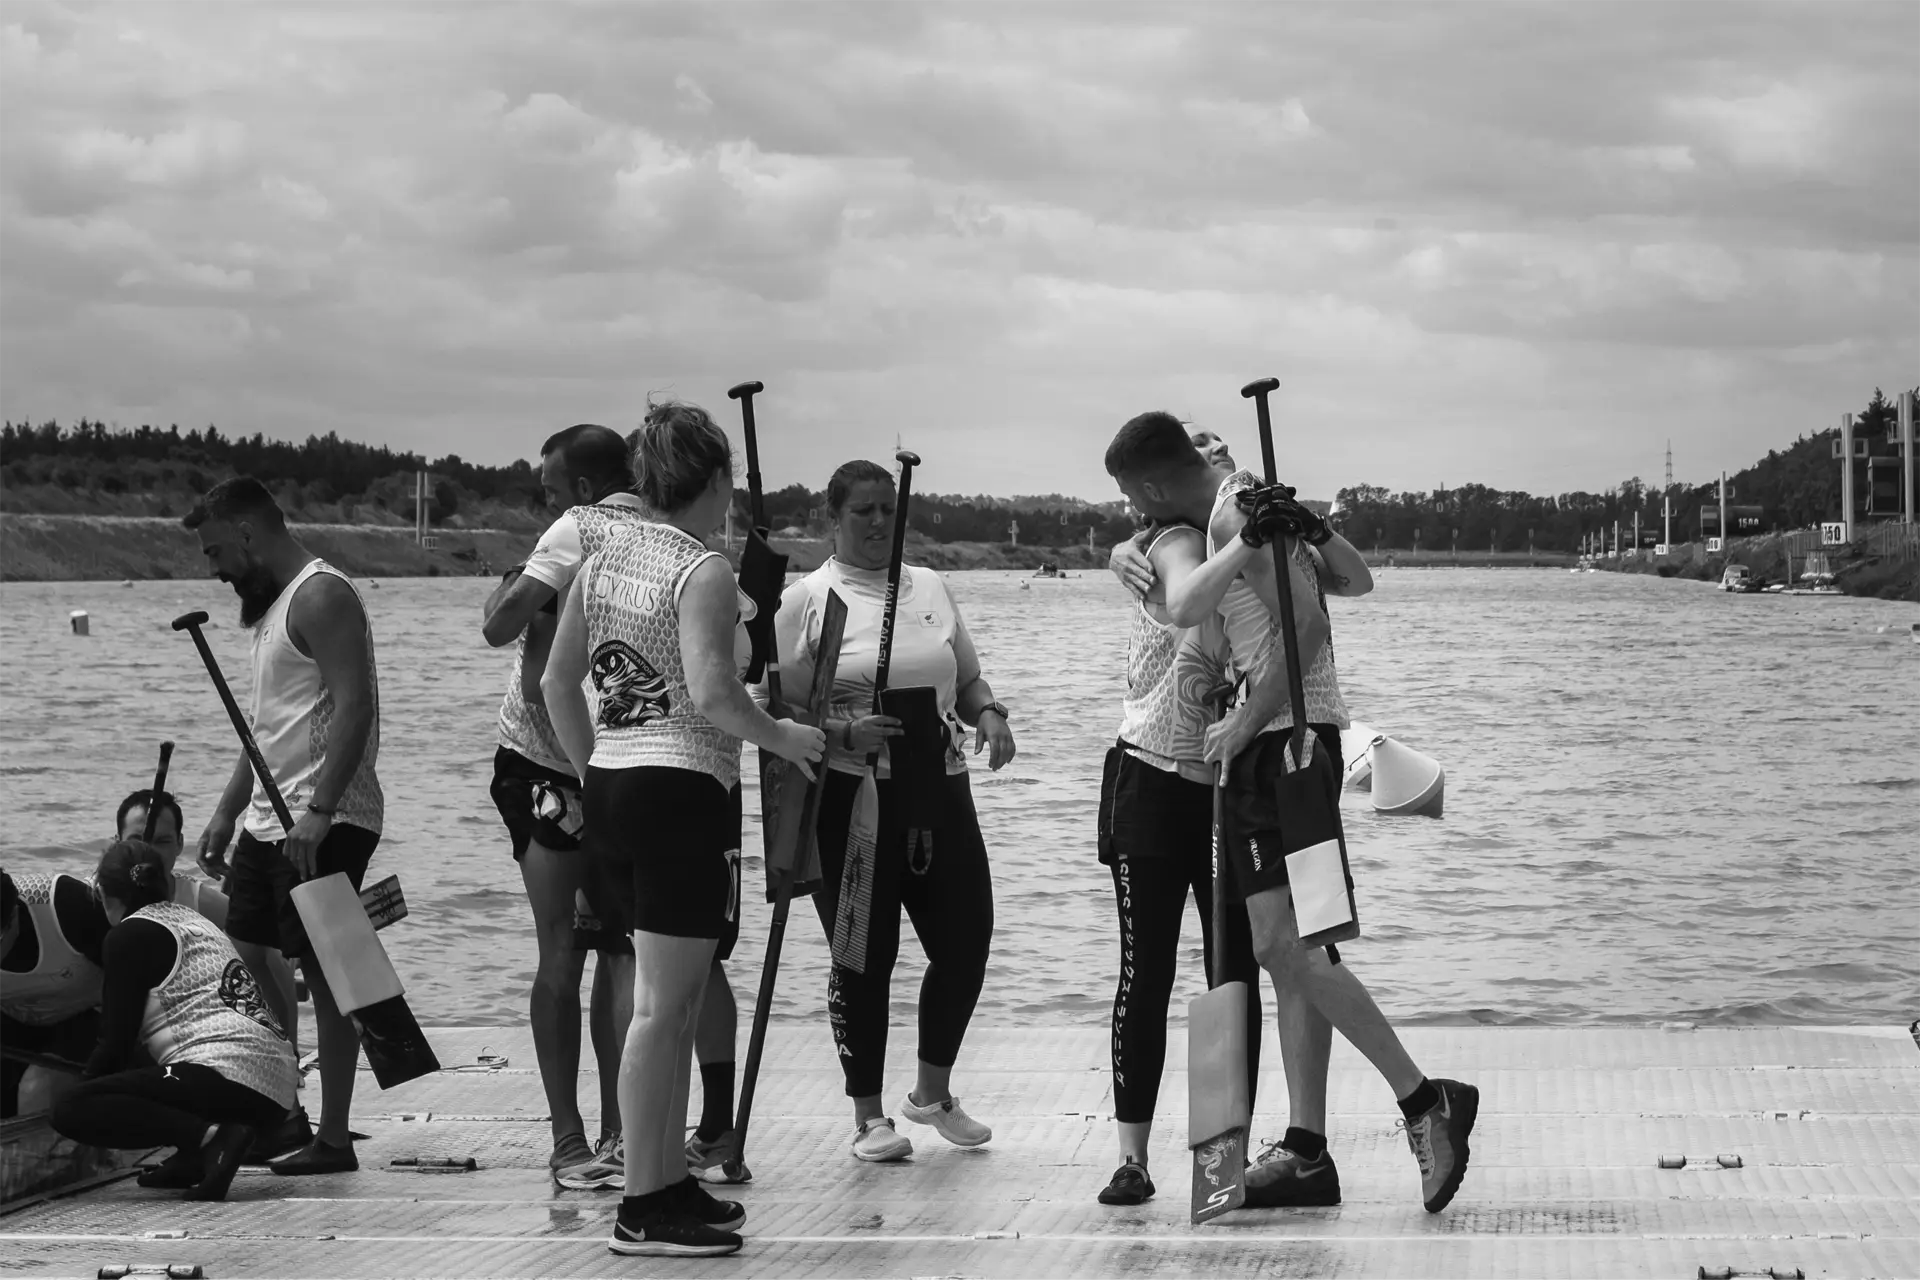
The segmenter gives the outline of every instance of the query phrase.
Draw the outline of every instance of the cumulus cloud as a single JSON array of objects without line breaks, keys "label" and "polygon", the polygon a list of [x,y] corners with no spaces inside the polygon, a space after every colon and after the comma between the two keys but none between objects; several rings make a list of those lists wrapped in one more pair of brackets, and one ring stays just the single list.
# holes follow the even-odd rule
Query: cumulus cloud
[{"label": "cumulus cloud", "polygon": [[1920,158],[1910,142],[1920,83],[1887,49],[1913,47],[1920,11],[1897,5],[1658,6],[1624,21],[1608,6],[752,4],[218,5],[11,4],[0,27],[0,401],[9,417],[200,423],[287,436],[326,431],[495,462],[526,454],[557,422],[633,420],[649,390],[719,404],[734,380],[765,380],[763,467],[774,482],[820,481],[836,462],[911,440],[935,489],[1111,493],[1099,456],[1119,421],[1164,406],[1244,440],[1252,433],[1239,384],[1275,372],[1289,476],[1315,494],[1360,481],[1421,488],[1470,480],[1553,491],[1653,473],[1671,435],[1683,472],[1712,473],[1832,420],[1873,387],[1909,384],[1920,323]]}]

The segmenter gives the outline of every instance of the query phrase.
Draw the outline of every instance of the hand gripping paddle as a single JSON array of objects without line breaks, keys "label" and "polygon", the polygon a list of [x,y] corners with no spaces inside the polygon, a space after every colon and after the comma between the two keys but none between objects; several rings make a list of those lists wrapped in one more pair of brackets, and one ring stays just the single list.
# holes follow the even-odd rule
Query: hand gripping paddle
[{"label": "hand gripping paddle", "polygon": [[[369,1065],[383,1090],[440,1070],[441,1066],[405,999],[404,990],[362,902],[344,873],[335,873],[298,884],[290,894],[339,1009],[353,1018]],[[201,629],[209,615],[198,610],[173,620],[172,629],[189,633],[205,665],[257,777],[283,829],[290,832],[295,822]]]}]

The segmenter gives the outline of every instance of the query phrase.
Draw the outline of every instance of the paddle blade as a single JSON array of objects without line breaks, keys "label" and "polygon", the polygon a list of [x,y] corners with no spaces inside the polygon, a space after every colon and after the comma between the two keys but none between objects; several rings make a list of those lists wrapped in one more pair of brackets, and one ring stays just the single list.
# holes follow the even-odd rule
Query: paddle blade
[{"label": "paddle blade", "polygon": [[1228,981],[1192,1001],[1189,1008],[1189,1144],[1193,1154],[1191,1221],[1199,1223],[1239,1207],[1245,1200],[1246,1137],[1250,1119],[1249,1089],[1246,1074],[1246,983]]},{"label": "paddle blade", "polygon": [[774,550],[766,538],[766,531],[756,528],[749,531],[742,553],[738,584],[739,590],[755,602],[756,614],[745,625],[752,647],[752,659],[744,679],[749,685],[760,682],[774,643],[774,623],[784,588],[788,562],[787,556]]},{"label": "paddle blade", "polygon": [[870,769],[864,776],[855,798],[850,822],[838,899],[832,949],[833,963],[856,973],[865,973],[873,879],[877,863],[876,853],[879,822],[877,783]]},{"label": "paddle blade", "polygon": [[[767,902],[776,901],[780,879],[799,866],[791,897],[807,896],[818,886],[822,878],[816,833],[803,831],[809,782],[800,770],[782,758],[764,751],[760,753]],[[794,707],[795,719],[811,719]]]},{"label": "paddle blade", "polygon": [[441,1069],[436,1056],[403,995],[361,1008],[351,1015],[369,1066],[380,1088],[389,1089]]}]

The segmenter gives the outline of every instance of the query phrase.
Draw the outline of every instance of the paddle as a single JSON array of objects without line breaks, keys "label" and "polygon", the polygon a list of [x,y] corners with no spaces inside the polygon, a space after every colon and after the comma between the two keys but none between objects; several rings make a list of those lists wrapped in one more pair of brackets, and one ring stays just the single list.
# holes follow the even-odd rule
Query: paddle
[{"label": "paddle", "polygon": [[[747,1136],[792,896],[801,868],[802,854],[814,840],[826,771],[824,758],[816,768],[816,778],[810,782],[795,768],[784,775],[805,784],[801,805],[785,805],[775,819],[763,813],[767,836],[767,867],[775,887],[773,911],[746,1059],[740,1084],[732,1161],[743,1162]],[[830,699],[837,668],[847,612],[844,600],[835,592],[828,594],[808,710],[823,713]],[[797,812],[794,822],[779,821],[780,831],[774,831],[774,822]],[[779,852],[787,855],[776,865]],[[767,793],[763,788],[763,811]]]},{"label": "paddle", "polygon": [[1225,830],[1224,773],[1216,764],[1212,796],[1212,950],[1208,966],[1210,990],[1189,1004],[1189,1143],[1192,1154],[1192,1197],[1190,1219],[1196,1225],[1244,1204],[1247,1133],[1250,1125],[1250,1096],[1247,1075],[1247,983],[1223,981],[1227,969],[1228,867]]},{"label": "paddle", "polygon": [[[877,750],[869,753],[850,819],[831,948],[834,963],[857,973],[864,973],[878,832]],[[904,554],[912,471],[921,461],[912,451],[900,450],[895,455],[902,468],[898,486],[897,503],[873,692],[873,713],[880,713],[881,695],[887,686]]]},{"label": "paddle", "polygon": [[[344,873],[336,873],[296,885],[292,897],[339,1009],[352,1018],[377,1083],[383,1090],[441,1069],[405,998],[402,986],[365,910]],[[273,810],[284,830],[291,832],[295,822],[201,629],[210,616],[202,610],[174,619],[173,630],[189,632]]]},{"label": "paddle", "polygon": [[153,784],[142,836],[143,842],[151,844],[156,834],[158,817],[161,807],[159,800],[164,790],[175,743],[169,740],[161,743],[159,750],[159,760]]}]

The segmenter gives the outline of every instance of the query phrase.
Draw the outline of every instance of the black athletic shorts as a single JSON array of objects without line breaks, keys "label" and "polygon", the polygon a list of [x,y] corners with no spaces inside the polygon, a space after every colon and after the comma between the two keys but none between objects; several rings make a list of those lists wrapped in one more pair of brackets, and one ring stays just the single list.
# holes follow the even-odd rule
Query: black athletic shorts
[{"label": "black athletic shorts", "polygon": [[[1288,883],[1284,856],[1255,857],[1252,845],[1254,838],[1265,837],[1261,842],[1264,850],[1284,825],[1270,785],[1262,785],[1286,771],[1282,756],[1290,754],[1291,730],[1263,733],[1233,762],[1225,789],[1227,837],[1226,843],[1231,860],[1232,900],[1243,901],[1253,894]],[[1317,736],[1316,755],[1326,755],[1332,762],[1336,800],[1344,773],[1339,729],[1327,724],[1309,724],[1309,729]]]},{"label": "black athletic shorts", "polygon": [[[239,838],[232,861],[226,931],[231,939],[279,949],[288,959],[305,958],[310,954],[309,939],[290,894],[298,882],[293,866],[284,855],[284,840],[267,844],[244,832]],[[319,846],[317,877],[344,871],[356,892],[360,889],[380,834],[349,824],[335,824]]]},{"label": "black athletic shorts", "polygon": [[1144,762],[1117,745],[1111,751],[1099,818],[1099,861],[1110,865],[1118,858],[1133,860],[1152,858],[1176,858],[1204,866],[1211,858],[1212,788]]},{"label": "black athletic shorts", "polygon": [[647,766],[619,769],[589,767],[584,787],[586,816],[585,847],[590,857],[629,867],[630,916],[635,930],[668,936],[717,939],[717,959],[729,958],[739,933],[742,808],[740,788],[725,789],[711,774],[684,769]]},{"label": "black athletic shorts", "polygon": [[581,848],[580,832],[584,821],[579,782],[571,775],[546,767],[503,745],[497,748],[490,794],[511,836],[514,859],[522,859],[530,842],[537,841],[545,848],[563,853]]}]

